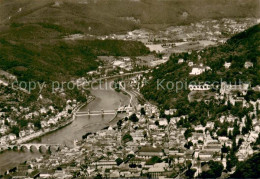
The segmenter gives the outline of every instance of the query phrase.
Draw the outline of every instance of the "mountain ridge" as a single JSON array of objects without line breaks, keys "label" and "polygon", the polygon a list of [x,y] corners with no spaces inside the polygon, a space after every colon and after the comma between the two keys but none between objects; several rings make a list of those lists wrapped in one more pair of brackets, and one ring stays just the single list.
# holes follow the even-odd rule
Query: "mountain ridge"
[{"label": "mountain ridge", "polygon": [[[112,1],[78,1],[65,0],[61,1],[47,0],[37,0],[32,2],[28,0],[17,1],[17,0],[10,1],[2,0],[0,7],[0,24],[6,28],[12,23],[34,23],[41,22],[58,24],[67,27],[73,27],[86,33],[101,34],[119,33],[139,28],[148,28],[152,30],[158,30],[166,25],[180,25],[198,21],[204,19],[230,18],[249,17],[260,17],[259,9],[259,1],[255,0],[250,0],[246,2],[242,1],[238,3],[234,0],[228,1],[224,0],[218,1],[199,0],[195,1],[191,0],[179,0],[163,1],[153,0],[149,1],[145,0],[135,1],[122,1],[118,0]],[[140,23],[138,23],[120,18],[123,17],[132,17],[140,21]],[[93,31],[88,31],[88,27],[92,27]],[[58,5],[54,4],[59,1]]]}]

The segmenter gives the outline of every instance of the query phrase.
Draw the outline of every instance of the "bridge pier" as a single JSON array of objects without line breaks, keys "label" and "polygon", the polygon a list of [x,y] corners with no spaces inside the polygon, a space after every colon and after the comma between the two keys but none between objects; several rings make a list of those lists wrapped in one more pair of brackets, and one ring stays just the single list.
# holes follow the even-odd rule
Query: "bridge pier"
[{"label": "bridge pier", "polygon": [[101,115],[104,116],[104,111],[105,110],[101,109]]},{"label": "bridge pier", "polygon": [[43,153],[43,147],[41,145],[39,148],[39,152],[42,153]]},{"label": "bridge pier", "polygon": [[33,153],[32,147],[31,145],[29,149],[31,153],[32,151]]}]

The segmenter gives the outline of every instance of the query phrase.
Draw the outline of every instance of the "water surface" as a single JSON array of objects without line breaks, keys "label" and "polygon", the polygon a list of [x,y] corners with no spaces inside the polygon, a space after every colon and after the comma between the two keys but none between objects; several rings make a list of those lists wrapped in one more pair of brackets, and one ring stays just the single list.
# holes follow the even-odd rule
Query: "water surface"
[{"label": "water surface", "polygon": [[[86,116],[78,117],[69,125],[63,128],[51,133],[44,136],[37,140],[35,140],[29,143],[60,144],[65,145],[69,147],[72,147],[75,139],[80,140],[82,139],[82,136],[88,132],[95,132],[104,128],[109,125],[109,121],[114,118],[115,115],[107,115],[101,116]],[[129,102],[129,97],[121,93],[119,93],[113,90],[108,88],[97,89],[99,88],[91,90],[91,94],[97,98],[85,107],[81,108],[80,112],[85,112],[89,110],[92,111],[111,110],[117,109],[121,105],[127,105]],[[30,151],[24,152],[7,151],[0,155],[0,173],[2,173],[8,169],[14,167],[20,163],[40,156],[42,155],[38,152],[31,153]],[[105,84],[102,84],[102,87],[105,87]]]}]

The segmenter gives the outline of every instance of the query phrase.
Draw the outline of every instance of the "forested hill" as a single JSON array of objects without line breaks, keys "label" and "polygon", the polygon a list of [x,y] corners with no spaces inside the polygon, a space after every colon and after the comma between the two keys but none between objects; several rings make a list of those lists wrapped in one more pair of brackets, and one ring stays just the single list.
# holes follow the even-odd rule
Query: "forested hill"
[{"label": "forested hill", "polygon": [[250,158],[247,160],[243,162],[240,162],[237,167],[235,172],[229,177],[232,178],[259,178],[260,168],[260,153],[256,153],[258,154],[255,154]]},{"label": "forested hill", "polygon": [[148,54],[150,52],[141,42],[109,40],[85,40],[67,41],[63,39],[64,36],[76,32],[73,28],[67,28],[62,26],[45,23],[29,24],[17,23],[13,23],[9,29],[0,35],[0,69],[7,71],[17,76],[19,80],[23,80],[27,81],[34,80],[44,82],[42,81],[57,80],[68,80],[72,77],[83,76],[87,72],[96,69],[99,64],[96,60],[97,55],[126,56],[136,56]]},{"label": "forested hill", "polygon": [[[189,104],[187,96],[189,92],[188,88],[176,91],[176,88],[172,89],[162,88],[157,89],[157,80],[166,80],[161,84],[165,87],[167,82],[177,82],[188,83],[192,81],[203,82],[207,81],[211,82],[218,81],[236,82],[240,80],[244,82],[250,82],[252,86],[260,85],[260,54],[259,50],[260,42],[260,25],[258,24],[250,28],[243,32],[236,35],[231,38],[223,45],[216,47],[211,47],[201,51],[197,52],[177,54],[173,54],[168,62],[162,65],[151,73],[152,78],[141,90],[141,91],[146,99],[158,102],[159,105],[164,108],[168,108],[172,107],[181,109],[180,112],[185,114],[189,110],[188,105]],[[193,76],[189,75],[193,67],[200,64],[205,66],[209,66],[212,70],[207,71],[197,76]],[[253,67],[246,69],[244,66],[246,61],[253,63]],[[231,62],[231,67],[227,70],[224,66],[225,62]],[[182,58],[185,62],[178,65],[178,60]],[[193,62],[194,66],[188,66],[188,62]]]},{"label": "forested hill", "polygon": [[71,77],[77,77],[84,76],[89,71],[96,70],[99,64],[96,60],[97,56],[100,55],[128,56],[143,55],[149,53],[149,50],[141,43],[137,42],[133,42],[109,40],[103,41],[99,40],[87,41],[80,41],[67,43],[59,41],[48,44],[37,45],[29,43],[19,44],[21,43],[13,43],[4,39],[0,39],[0,68],[17,76],[19,80],[23,80],[27,81],[34,80],[44,82],[42,81],[57,80],[67,80]]}]

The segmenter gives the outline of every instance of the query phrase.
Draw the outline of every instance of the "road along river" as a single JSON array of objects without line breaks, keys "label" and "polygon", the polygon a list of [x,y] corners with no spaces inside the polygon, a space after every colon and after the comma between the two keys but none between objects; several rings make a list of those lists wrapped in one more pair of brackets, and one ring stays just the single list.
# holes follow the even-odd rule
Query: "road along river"
[{"label": "road along river", "polygon": [[[69,125],[65,127],[53,132],[39,138],[29,143],[57,144],[65,145],[71,148],[75,139],[80,140],[82,139],[82,136],[88,132],[95,132],[104,128],[109,125],[109,121],[112,120],[115,115],[107,115],[101,116],[86,116],[78,117]],[[93,111],[101,111],[101,109],[106,110],[113,110],[117,109],[120,105],[129,105],[129,96],[117,92],[109,87],[108,88],[106,83],[105,83],[100,86],[96,86],[95,89],[91,89],[91,94],[95,96],[95,100],[86,106],[82,107],[79,112],[87,112],[88,110]],[[41,156],[40,152],[36,150],[32,152],[28,151],[24,152],[6,151],[0,155],[0,173],[2,173],[9,169],[14,167],[23,162],[27,160]],[[112,80],[108,80],[107,83],[112,82]]]}]

